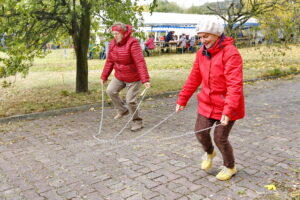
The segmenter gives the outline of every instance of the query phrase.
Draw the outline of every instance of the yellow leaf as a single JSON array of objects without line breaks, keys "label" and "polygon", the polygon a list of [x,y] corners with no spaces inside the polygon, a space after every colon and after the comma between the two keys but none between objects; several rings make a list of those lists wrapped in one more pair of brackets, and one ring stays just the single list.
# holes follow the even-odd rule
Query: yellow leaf
[{"label": "yellow leaf", "polygon": [[264,187],[268,189],[269,190],[276,190],[276,186],[273,184],[269,184],[271,185],[265,185]]}]

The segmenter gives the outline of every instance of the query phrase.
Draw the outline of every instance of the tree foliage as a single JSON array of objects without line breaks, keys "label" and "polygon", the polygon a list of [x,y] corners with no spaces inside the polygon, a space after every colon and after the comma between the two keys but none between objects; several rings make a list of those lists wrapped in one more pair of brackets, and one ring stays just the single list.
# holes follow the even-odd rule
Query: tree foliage
[{"label": "tree foliage", "polygon": [[259,21],[261,25],[261,29],[264,33],[266,40],[270,41],[279,42],[297,42],[299,38],[300,34],[300,0],[282,0],[280,3],[272,13],[266,13],[259,16]]},{"label": "tree foliage", "polygon": [[157,6],[154,10],[154,12],[158,12],[175,13],[183,13],[184,11],[184,9],[182,8],[174,2],[170,2],[167,0],[158,0],[157,2]]},{"label": "tree foliage", "polygon": [[[51,41],[55,41],[65,37],[71,36],[72,38],[77,60],[76,67],[76,92],[88,92],[88,71],[87,54],[91,31],[98,32],[110,26],[113,22],[117,21],[125,23],[129,23],[137,27],[141,18],[142,7],[138,5],[138,0],[44,0],[0,0],[0,34],[6,34],[5,39],[5,45],[0,50],[6,53],[0,57],[0,64],[4,65],[5,76],[14,75],[19,72],[26,76],[32,63],[35,56],[44,56],[42,49],[45,44]],[[152,10],[156,5],[156,0],[154,0],[149,9]]]},{"label": "tree foliage", "polygon": [[279,3],[279,0],[228,0],[230,1],[225,1],[225,3],[221,4],[217,3],[215,7],[212,7],[208,6],[208,9],[212,11],[215,14],[222,18],[227,24],[226,29],[227,35],[234,36],[235,36],[235,31],[242,27],[249,19],[253,17],[257,17],[263,14],[269,13],[275,9]]},{"label": "tree foliage", "polygon": [[[188,8],[183,8],[174,2],[170,2],[167,0],[158,0],[157,2],[157,6],[154,10],[154,12],[158,12],[173,13],[178,13],[197,14],[212,14],[212,10],[211,12],[207,7],[209,6],[213,6],[218,3],[206,3],[200,6],[194,6],[194,5]],[[145,8],[144,10],[146,11],[149,9]],[[222,3],[221,1],[220,3]]]},{"label": "tree foliage", "polygon": [[224,2],[215,2],[213,3],[206,3],[200,6],[194,6],[194,5],[184,10],[186,11],[183,12],[190,14],[213,14],[213,12],[207,8],[210,7],[215,7],[217,3],[221,4]]}]

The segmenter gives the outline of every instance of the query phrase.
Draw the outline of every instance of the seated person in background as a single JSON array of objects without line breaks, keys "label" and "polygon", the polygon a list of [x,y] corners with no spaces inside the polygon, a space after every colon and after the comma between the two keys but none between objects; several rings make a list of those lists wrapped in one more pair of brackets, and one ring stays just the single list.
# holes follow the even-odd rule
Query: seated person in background
[{"label": "seated person in background", "polygon": [[154,39],[153,35],[149,35],[149,36],[146,42],[145,43],[145,53],[146,51],[148,58],[150,56],[150,52],[147,50],[153,50],[155,46],[154,43]]},{"label": "seated person in background", "polygon": [[175,32],[173,31],[169,31],[171,32],[168,32],[167,36],[165,38],[165,43],[164,47],[168,47],[167,48],[166,52],[168,53],[169,51],[169,47],[168,49],[169,45],[169,42],[173,40],[174,40],[173,36]]}]

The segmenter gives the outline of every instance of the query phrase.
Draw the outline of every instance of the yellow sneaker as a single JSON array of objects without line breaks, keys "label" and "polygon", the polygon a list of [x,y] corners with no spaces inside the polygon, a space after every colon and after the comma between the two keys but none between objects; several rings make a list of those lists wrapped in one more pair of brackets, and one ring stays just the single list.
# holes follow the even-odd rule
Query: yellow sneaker
[{"label": "yellow sneaker", "polygon": [[216,178],[223,181],[228,180],[234,175],[238,172],[237,171],[236,167],[235,167],[231,169],[224,166],[222,166],[221,169],[222,169],[216,176]]},{"label": "yellow sneaker", "polygon": [[212,154],[209,154],[205,153],[202,158],[201,169],[203,170],[207,170],[211,168],[212,166],[212,161],[215,156],[216,156],[216,152],[214,150]]}]

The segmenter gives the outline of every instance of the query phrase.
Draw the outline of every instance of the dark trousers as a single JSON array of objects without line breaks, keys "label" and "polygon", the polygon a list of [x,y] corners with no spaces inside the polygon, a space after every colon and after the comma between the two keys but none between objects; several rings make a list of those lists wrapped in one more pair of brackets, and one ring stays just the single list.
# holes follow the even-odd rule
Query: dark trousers
[{"label": "dark trousers", "polygon": [[195,47],[194,46],[190,46],[189,49],[190,52],[193,53],[195,52]]},{"label": "dark trousers", "polygon": [[147,47],[145,47],[145,51],[148,57],[150,56],[149,48]]},{"label": "dark trousers", "polygon": [[[223,126],[221,125],[216,127],[214,131],[214,141],[221,153],[223,158],[223,164],[228,168],[233,168],[235,164],[234,159],[233,150],[231,145],[228,139],[230,131],[235,121],[230,121],[227,126]],[[210,134],[210,129],[207,130],[203,131],[195,134],[198,140],[202,145],[204,150],[207,153],[212,155],[214,148]],[[214,123],[219,124],[220,124],[220,121],[218,120],[207,118],[199,114],[198,115],[195,126],[195,132],[199,130],[207,128],[213,126]]]},{"label": "dark trousers", "polygon": [[99,58],[105,60],[106,59],[106,55],[105,51],[102,51],[101,53],[100,51]]},{"label": "dark trousers", "polygon": [[166,53],[169,53],[170,51],[170,46],[168,42],[167,41],[164,45],[164,50],[166,47]]},{"label": "dark trousers", "polygon": [[177,53],[181,53],[181,54],[185,53],[186,49],[187,48],[182,47],[178,47],[177,49]]}]

